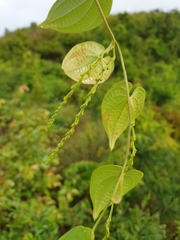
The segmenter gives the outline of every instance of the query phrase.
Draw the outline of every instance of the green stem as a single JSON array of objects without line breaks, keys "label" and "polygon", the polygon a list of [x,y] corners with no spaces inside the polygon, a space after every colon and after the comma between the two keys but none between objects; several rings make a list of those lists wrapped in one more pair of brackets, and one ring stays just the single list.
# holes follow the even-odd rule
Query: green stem
[{"label": "green stem", "polygon": [[87,95],[87,97],[85,101],[80,107],[80,111],[76,114],[74,122],[71,125],[70,130],[66,133],[64,138],[62,138],[60,142],[57,146],[52,152],[50,156],[48,158],[46,162],[47,166],[48,165],[57,153],[62,146],[63,146],[65,141],[69,139],[70,137],[74,132],[76,126],[78,125],[80,118],[83,114],[85,109],[88,105],[91,100],[92,96],[96,91],[98,84],[99,81],[97,81],[96,84],[95,83],[91,89],[91,90]]},{"label": "green stem", "polygon": [[94,225],[92,229],[93,232],[95,232],[95,230],[100,222],[106,211],[109,206],[110,203],[110,201],[101,213]]},{"label": "green stem", "polygon": [[126,170],[124,171],[128,171],[133,165],[133,161],[136,154],[137,150],[135,146],[135,142],[136,138],[134,127],[132,125],[132,134],[131,149],[132,149],[130,158],[129,159],[128,163],[126,167]]},{"label": "green stem", "polygon": [[109,238],[110,234],[110,230],[108,229],[110,229],[110,225],[112,218],[112,217],[114,206],[113,202],[110,209],[108,220],[107,218],[106,223],[106,233],[103,239],[101,240],[105,240]]},{"label": "green stem", "polygon": [[120,179],[122,175],[123,176],[127,164],[130,151],[131,132],[131,126],[133,125],[133,121],[131,113],[131,106],[129,92],[128,81],[127,74],[121,49],[108,23],[100,5],[98,0],[94,0],[98,8],[102,18],[109,33],[116,46],[120,57],[121,65],[123,72],[125,83],[126,89],[126,93],[128,106],[129,122],[128,131],[127,142],[126,151],[125,160],[123,166],[123,168],[121,172]]},{"label": "green stem", "polygon": [[48,130],[50,129],[52,125],[55,120],[56,117],[61,110],[63,106],[67,103],[68,99],[72,96],[76,88],[80,85],[82,81],[81,80],[77,82],[71,87],[71,88],[70,92],[63,98],[63,100],[59,106],[54,113],[49,122],[47,126],[47,130]]}]

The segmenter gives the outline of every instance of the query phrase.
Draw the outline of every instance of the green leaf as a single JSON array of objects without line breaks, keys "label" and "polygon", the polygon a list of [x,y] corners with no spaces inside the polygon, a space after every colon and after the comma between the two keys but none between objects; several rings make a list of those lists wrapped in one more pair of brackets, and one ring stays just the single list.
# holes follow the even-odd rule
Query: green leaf
[{"label": "green leaf", "polygon": [[[128,104],[127,100],[125,83],[124,82],[120,82],[116,84],[108,91],[103,100],[101,111],[102,111],[102,122],[109,139],[109,144],[111,151],[114,147],[115,143],[117,139],[123,132],[127,127],[129,124],[129,119]],[[144,105],[145,95],[145,91],[142,87],[137,87],[130,98],[131,107],[130,105],[132,119],[135,123],[135,118],[140,114],[142,110]],[[132,88],[132,86],[129,82],[128,84],[129,92]]]},{"label": "green leaf", "polygon": [[134,116],[134,119],[137,118],[142,111],[143,110],[146,93],[145,90],[141,87],[137,87],[134,91],[130,99],[132,100],[132,104],[133,108],[132,110],[134,113],[133,112]]},{"label": "green leaf", "polygon": [[103,210],[110,205],[114,190],[121,172],[122,168],[121,166],[111,165],[106,165],[101,167],[100,167],[95,170],[92,175],[90,185],[90,194],[93,205],[93,219],[96,220],[102,210]]},{"label": "green leaf", "polygon": [[95,239],[94,234],[94,233],[91,228],[80,226],[78,226],[74,228],[69,231],[61,237],[60,236],[59,240],[93,240]]},{"label": "green leaf", "polygon": [[118,189],[115,189],[119,179],[122,170],[122,166],[112,165],[107,165],[100,167],[95,170],[92,175],[90,185],[90,194],[93,205],[93,217],[95,221],[99,216],[100,212],[107,208],[112,202],[114,203],[118,203],[118,202],[122,197],[124,195],[129,191],[136,186],[143,176],[143,173],[137,170],[131,170],[125,173],[117,188]]},{"label": "green leaf", "polygon": [[[40,27],[45,28],[51,28],[61,32],[71,33],[87,31],[96,27],[102,22],[102,18],[96,5],[94,1],[95,0],[57,0],[53,5],[50,10],[46,19],[43,23],[40,24]],[[110,12],[112,5],[112,0],[99,0],[99,4],[100,4],[105,16],[108,16]]]},{"label": "green leaf", "polygon": [[62,68],[67,76],[76,81],[82,80],[82,83],[87,84],[95,84],[98,80],[100,84],[101,83],[107,80],[110,76],[114,68],[114,59],[109,56],[103,57],[103,56],[105,49],[103,46],[98,43],[90,41],[86,42],[84,42],[76,45],[70,50],[64,59],[62,63]]},{"label": "green leaf", "polygon": [[124,195],[132,189],[139,183],[142,178],[144,174],[140,171],[132,169],[132,170],[127,171],[124,176],[123,185],[123,195]]}]

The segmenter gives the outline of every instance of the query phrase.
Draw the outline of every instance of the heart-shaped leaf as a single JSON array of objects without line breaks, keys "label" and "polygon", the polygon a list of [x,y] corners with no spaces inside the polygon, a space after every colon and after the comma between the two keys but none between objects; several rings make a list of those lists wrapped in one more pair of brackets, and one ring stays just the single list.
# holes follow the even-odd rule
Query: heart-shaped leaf
[{"label": "heart-shaped leaf", "polygon": [[60,236],[59,240],[93,240],[95,239],[94,234],[94,233],[91,228],[80,226],[78,226],[74,228],[69,231],[61,237]]},{"label": "heart-shaped leaf", "polygon": [[[120,82],[116,84],[108,91],[103,100],[101,111],[102,111],[102,122],[109,139],[109,144],[111,151],[114,147],[115,143],[117,139],[123,132],[127,127],[129,124],[129,116],[128,103],[127,99],[125,83],[124,82]],[[130,104],[131,115],[134,122],[136,117],[140,114],[142,110],[144,105],[145,95],[145,91],[142,87],[137,87],[130,98],[130,100],[131,106]],[[128,83],[129,92],[132,88],[132,85]]]},{"label": "heart-shaped leaf", "polygon": [[132,169],[132,170],[127,171],[124,176],[123,185],[123,195],[124,195],[132,189],[139,183],[143,176],[143,173],[140,171]]},{"label": "heart-shaped leaf", "polygon": [[111,165],[106,165],[96,169],[92,174],[90,185],[90,194],[93,205],[93,219],[96,220],[99,215],[100,212],[107,207],[111,202],[111,198],[113,195],[114,190],[121,172],[122,168],[121,166]]},{"label": "heart-shaped leaf", "polygon": [[89,41],[88,42],[84,42],[76,45],[70,50],[64,59],[62,63],[62,67],[66,75],[70,77],[72,79],[76,81],[82,80],[82,83],[87,84],[95,84],[98,80],[100,84],[101,83],[107,80],[110,76],[114,68],[114,59],[109,56],[103,57],[103,56],[105,49],[103,46],[95,42]]},{"label": "heart-shaped leaf", "polygon": [[141,87],[137,87],[134,91],[130,99],[131,99],[133,108],[132,109],[133,113],[134,111],[134,119],[137,118],[143,109],[144,105],[145,98],[146,94],[145,90]]},{"label": "heart-shaped leaf", "polygon": [[122,166],[112,165],[106,165],[101,167],[100,167],[95,170],[92,175],[90,185],[90,194],[93,205],[93,217],[95,221],[98,217],[101,211],[102,211],[106,208],[113,202],[113,203],[117,203],[122,197],[124,195],[129,191],[136,186],[143,176],[143,173],[137,170],[131,170],[125,173],[122,179],[122,183],[121,181],[116,189],[117,184],[122,170]]},{"label": "heart-shaped leaf", "polygon": [[[96,27],[102,22],[102,18],[94,0],[57,0],[53,5],[50,10],[46,19],[43,23],[40,24],[40,27],[45,28],[51,28],[61,32],[71,33],[87,31]],[[110,12],[112,5],[112,0],[99,0],[99,3],[106,17],[107,16],[108,16]]]}]

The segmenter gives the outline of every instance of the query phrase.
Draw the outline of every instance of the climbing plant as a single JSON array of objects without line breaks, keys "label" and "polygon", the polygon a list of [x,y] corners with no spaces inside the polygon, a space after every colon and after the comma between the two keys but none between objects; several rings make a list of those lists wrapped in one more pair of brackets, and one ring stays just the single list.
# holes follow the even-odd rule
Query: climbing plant
[{"label": "climbing plant", "polygon": [[[92,174],[90,182],[90,195],[93,206],[93,218],[95,222],[92,228],[85,226],[77,226],[61,236],[59,240],[85,240],[91,240],[95,239],[95,233],[99,223],[105,215],[105,212],[109,210],[109,215],[106,221],[105,234],[102,239],[105,240],[109,238],[110,234],[110,224],[113,214],[113,209],[115,204],[120,204],[122,197],[139,183],[143,176],[143,173],[133,168],[133,162],[136,152],[135,144],[136,136],[134,127],[136,119],[143,109],[145,97],[145,90],[141,87],[136,87],[134,90],[132,85],[128,80],[127,74],[121,49],[108,23],[106,18],[109,14],[112,6],[112,0],[80,0],[76,1],[72,0],[57,0],[51,8],[45,21],[39,25],[43,28],[51,28],[61,32],[70,33],[75,33],[87,31],[97,27],[102,21],[110,36],[109,46],[106,48],[99,43],[93,41],[89,41],[77,44],[66,55],[62,63],[62,68],[65,74],[75,82],[68,94],[64,97],[62,102],[57,109],[48,124],[49,131],[57,116],[63,107],[71,97],[76,89],[82,84],[92,85],[86,97],[74,119],[74,121],[65,135],[57,146],[52,152],[45,163],[50,164],[53,158],[64,144],[71,136],[74,132],[76,127],[79,123],[80,119],[93,96],[98,89],[98,85],[103,83],[109,80],[114,69],[114,64],[116,60],[116,54],[120,59],[120,67],[123,71],[124,79],[119,81],[108,90],[103,99],[101,108],[102,122],[109,140],[109,147],[112,152],[114,148],[117,140],[123,132],[127,129],[126,153],[123,165],[104,165],[96,169]],[[132,93],[129,92],[133,89]]]}]

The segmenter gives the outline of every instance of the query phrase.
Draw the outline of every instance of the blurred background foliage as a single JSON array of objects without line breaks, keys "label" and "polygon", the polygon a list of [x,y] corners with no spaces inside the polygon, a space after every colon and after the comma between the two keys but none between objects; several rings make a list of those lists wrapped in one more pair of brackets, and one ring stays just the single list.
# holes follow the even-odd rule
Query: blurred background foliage
[{"label": "blurred background foliage", "polygon": [[[63,109],[49,133],[45,129],[52,114],[70,88],[73,82],[64,75],[61,68],[61,61],[70,48],[78,43],[90,40],[98,42],[107,47],[110,41],[103,24],[91,32],[73,35],[59,33],[50,29],[45,30],[39,29],[35,23],[31,23],[30,27],[25,29],[19,29],[14,32],[6,31],[4,36],[0,40],[0,213],[0,240],[42,240],[46,239],[55,240],[71,228],[77,225],[93,226],[92,213],[92,206],[89,196],[89,182],[92,171],[102,164],[123,163],[125,149],[126,133],[124,133],[118,141],[115,149],[111,154],[108,148],[108,140],[101,123],[100,108],[103,97],[110,86],[123,77],[119,61],[117,59],[114,73],[108,81],[98,87],[97,92],[81,120],[76,132],[60,151],[49,167],[44,164],[47,157],[67,130],[91,86],[81,86]],[[180,240],[180,187],[180,84],[180,14],[177,10],[167,13],[157,11],[152,12],[131,14],[126,13],[110,16],[108,20],[123,52],[129,80],[136,86],[143,86],[148,93],[144,110],[136,122],[136,131],[137,135],[136,146],[138,151],[135,159],[134,166],[145,174],[143,179],[139,185],[125,196],[121,205],[116,206],[111,227],[111,239],[122,240]],[[101,239],[104,229],[104,221],[98,228],[97,239]]]}]

